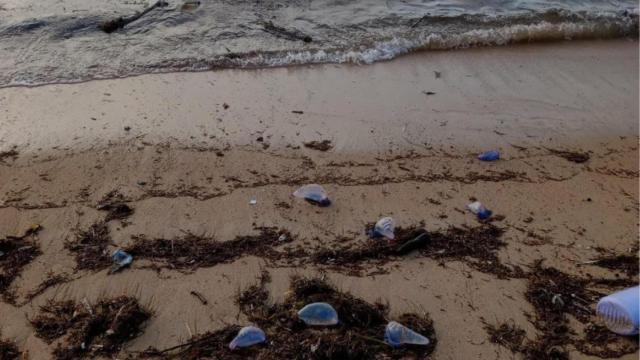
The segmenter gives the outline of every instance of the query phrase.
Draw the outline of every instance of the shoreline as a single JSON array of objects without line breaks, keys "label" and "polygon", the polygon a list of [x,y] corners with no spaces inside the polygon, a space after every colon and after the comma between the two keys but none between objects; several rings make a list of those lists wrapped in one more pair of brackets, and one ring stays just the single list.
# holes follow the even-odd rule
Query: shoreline
[{"label": "shoreline", "polygon": [[144,75],[140,77],[31,88],[0,88],[0,106],[5,108],[0,152],[14,145],[23,153],[41,152],[48,154],[64,147],[78,151],[141,139],[148,143],[172,142],[178,145],[205,147],[245,146],[262,148],[256,140],[261,134],[272,148],[279,149],[324,137],[332,139],[336,150],[342,153],[435,148],[441,149],[453,144],[470,152],[477,152],[488,146],[509,147],[511,143],[545,145],[549,146],[637,134],[638,126],[629,120],[638,117],[636,71],[638,42],[616,41],[537,45],[409,55],[393,61],[365,66],[321,65],[309,67]]},{"label": "shoreline", "polygon": [[[132,295],[155,312],[143,333],[128,343],[121,355],[155,346],[161,348],[179,345],[194,335],[249,321],[233,302],[239,290],[253,284],[263,269],[273,277],[267,289],[275,302],[284,299],[291,274],[320,275],[365,301],[388,301],[391,318],[405,312],[430,313],[438,340],[432,358],[514,358],[512,351],[490,342],[483,323],[514,322],[532,341],[541,333],[527,315],[536,312],[525,296],[532,278],[514,276],[500,279],[491,266],[480,267],[473,256],[437,258],[425,253],[415,253],[379,264],[363,261],[363,272],[305,260],[301,265],[273,262],[268,251],[284,251],[287,245],[310,252],[368,245],[363,227],[383,216],[393,216],[402,228],[421,226],[437,235],[453,228],[476,228],[483,225],[464,207],[475,197],[503,218],[492,223],[504,230],[499,248],[491,250],[491,261],[530,272],[536,260],[580,279],[618,278],[637,282],[637,275],[581,264],[607,254],[627,254],[638,238],[638,42],[610,41],[538,45],[416,54],[369,66],[319,65],[311,67],[144,75],[139,77],[65,85],[0,89],[0,153],[15,149],[17,154],[0,157],[0,238],[21,234],[34,224],[43,226],[35,240],[43,254],[34,258],[9,285],[16,303],[0,300],[1,338],[14,341],[34,359],[48,359],[53,347],[36,336],[28,321],[48,299],[98,300],[101,296]],[[138,238],[179,240],[188,234],[224,242],[255,234],[258,227],[277,227],[293,235],[292,243],[186,271],[160,266],[161,261],[138,254],[131,268],[110,276],[104,268],[77,270],[77,259],[67,245],[94,224],[104,224],[110,237],[107,250],[134,247]],[[329,208],[316,208],[290,195],[299,186],[313,181],[324,185],[334,203]],[[134,210],[129,215],[109,220],[98,205],[114,196]],[[28,299],[50,272],[70,278]],[[477,162],[476,153],[491,148],[500,149],[503,160],[492,163]],[[304,142],[331,140],[327,152],[304,146]],[[581,337],[586,325],[571,316],[569,326]],[[566,344],[572,358],[591,358]],[[203,305],[190,291],[201,293],[209,302]],[[637,358],[637,351],[619,358]]]},{"label": "shoreline", "polygon": [[371,62],[326,62],[294,63],[282,65],[260,66],[221,66],[190,70],[177,70],[161,71],[145,73],[138,73],[122,76],[104,77],[100,77],[81,80],[59,81],[55,82],[31,84],[27,83],[23,84],[13,84],[0,86],[0,89],[25,88],[34,88],[59,85],[72,85],[93,82],[116,80],[120,80],[145,76],[161,75],[192,74],[226,71],[232,70],[245,71],[252,71],[280,69],[312,68],[317,67],[330,66],[359,67],[391,62],[407,56],[417,56],[435,53],[448,53],[460,51],[487,50],[498,48],[510,48],[512,49],[521,47],[571,44],[578,43],[599,43],[611,41],[616,42],[638,42],[638,38],[631,35],[611,37],[606,37],[566,39],[530,40],[524,40],[516,41],[505,44],[479,45],[471,45],[455,48],[430,49],[424,48],[413,49],[408,51],[397,54],[391,58],[378,60]]}]

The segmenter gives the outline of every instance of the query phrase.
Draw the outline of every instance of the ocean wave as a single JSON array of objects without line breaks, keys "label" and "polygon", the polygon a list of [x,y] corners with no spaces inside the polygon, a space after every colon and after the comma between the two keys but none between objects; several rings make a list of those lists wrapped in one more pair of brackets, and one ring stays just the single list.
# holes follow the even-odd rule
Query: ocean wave
[{"label": "ocean wave", "polygon": [[[278,67],[293,65],[336,63],[369,64],[376,62],[390,60],[399,56],[416,51],[431,50],[448,50],[490,46],[501,46],[513,44],[585,39],[606,39],[637,36],[638,28],[638,17],[630,13],[623,18],[606,18],[583,20],[579,22],[541,20],[537,22],[533,22],[470,30],[458,33],[453,32],[425,33],[417,30],[399,37],[376,41],[369,44],[346,49],[334,48],[306,50],[269,51],[226,54],[207,59],[195,58],[186,58],[167,60],[149,67],[157,70],[164,69],[194,71],[221,68],[245,68]],[[494,19],[493,23],[505,23],[504,19]],[[548,13],[537,18],[549,17]]]},{"label": "ocean wave", "polygon": [[[0,63],[0,87],[39,85],[49,83],[73,82],[162,72],[197,71],[221,68],[252,68],[329,63],[369,64],[394,58],[414,51],[459,49],[463,48],[577,39],[603,39],[638,36],[638,7],[630,7],[624,10],[608,11],[574,11],[553,8],[542,11],[513,11],[508,14],[495,14],[425,15],[376,13],[358,22],[321,21],[299,17],[291,26],[275,26],[265,30],[262,19],[225,19],[226,23],[211,27],[207,15],[179,14],[171,10],[156,13],[116,34],[106,35],[93,26],[107,16],[92,14],[82,17],[30,19],[0,27],[0,43],[6,56]],[[286,31],[288,36],[278,37],[278,31]],[[307,37],[311,42],[295,41]]]}]

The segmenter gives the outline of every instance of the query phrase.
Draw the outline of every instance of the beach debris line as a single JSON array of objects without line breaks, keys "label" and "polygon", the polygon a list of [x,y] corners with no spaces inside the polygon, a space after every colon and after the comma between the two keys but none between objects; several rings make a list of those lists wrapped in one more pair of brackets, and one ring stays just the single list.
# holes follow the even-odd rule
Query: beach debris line
[{"label": "beach debris line", "polygon": [[135,14],[128,16],[124,17],[120,17],[110,20],[104,22],[99,25],[100,30],[104,31],[106,33],[111,33],[116,31],[122,28],[128,24],[132,22],[137,20],[154,9],[158,7],[162,7],[167,5],[166,0],[158,0],[153,4],[149,6],[143,10]]},{"label": "beach debris line", "polygon": [[124,249],[138,259],[143,259],[155,261],[154,268],[162,267],[187,271],[202,267],[208,267],[223,263],[229,263],[243,256],[250,255],[259,256],[263,258],[279,258],[281,255],[275,251],[274,247],[293,241],[294,239],[288,231],[272,227],[257,227],[258,234],[238,236],[232,240],[218,241],[211,237],[200,236],[188,233],[183,238],[169,239],[162,238],[150,239],[142,235],[133,236],[133,245]]},{"label": "beach debris line", "polygon": [[478,201],[475,201],[467,205],[467,208],[473,213],[481,220],[485,220],[489,218],[493,214],[491,210],[487,209],[483,204]]},{"label": "beach debris line", "polygon": [[271,21],[266,21],[262,23],[263,29],[266,32],[277,37],[292,41],[302,41],[306,43],[312,42],[311,36],[307,35],[296,29],[289,30],[283,27],[277,26]]},{"label": "beach debris line", "polygon": [[603,298],[597,303],[596,311],[599,317],[611,331],[621,335],[637,335],[640,321],[640,287],[637,286],[614,293]]},{"label": "beach debris line", "polygon": [[7,236],[3,239],[0,239],[0,274],[0,293],[5,301],[11,304],[15,303],[15,294],[10,288],[12,283],[21,273],[23,269],[37,257],[42,254],[40,247],[37,243],[37,235],[43,228],[39,225],[31,225],[22,235],[16,236]]},{"label": "beach debris line", "polygon": [[325,189],[321,186],[317,184],[309,184],[301,187],[296,190],[292,196],[304,199],[308,202],[318,206],[323,207],[330,206],[331,202]]},{"label": "beach debris line", "polygon": [[297,312],[298,317],[304,322],[308,325],[315,326],[329,326],[338,324],[338,315],[335,309],[329,304],[322,302],[316,302],[305,306]]},{"label": "beach debris line", "polygon": [[115,273],[121,270],[126,267],[130,266],[133,260],[133,256],[121,249],[118,249],[113,252],[112,256],[113,264],[110,270],[111,274]]},{"label": "beach debris line", "polygon": [[[333,270],[342,271],[348,271],[353,275],[359,275],[364,269],[364,263],[383,265],[411,252],[417,256],[430,258],[440,261],[443,265],[445,261],[455,260],[460,261],[481,272],[493,274],[500,278],[523,277],[523,270],[516,266],[507,266],[500,261],[497,251],[506,244],[501,238],[505,230],[489,223],[484,223],[476,227],[450,227],[444,230],[428,231],[423,228],[424,224],[416,225],[404,228],[399,226],[395,230],[395,239],[394,243],[383,241],[349,242],[343,245],[344,241],[330,247],[319,247],[309,255],[311,263],[325,265]],[[374,224],[367,224],[365,231],[369,233]]]},{"label": "beach debris line", "polygon": [[386,343],[393,347],[400,347],[404,345],[422,345],[424,346],[429,345],[430,342],[428,338],[418,333],[395,321],[390,321],[387,325],[385,329],[384,339]]},{"label": "beach debris line", "polygon": [[393,241],[395,238],[394,230],[395,228],[395,220],[390,217],[384,217],[377,221],[373,228],[373,230],[369,236],[373,238],[378,238],[383,237],[389,240]]},{"label": "beach debris line", "polygon": [[71,300],[59,301],[58,302],[51,300],[41,307],[39,313],[30,322],[34,328],[37,336],[48,342],[62,338],[53,353],[56,359],[74,359],[93,358],[115,354],[121,350],[123,345],[140,334],[146,322],[152,315],[150,311],[139,303],[137,299],[132,297],[123,296],[114,298],[104,298],[98,299],[95,305],[91,305],[86,299],[79,303]]},{"label": "beach debris line", "polygon": [[[340,291],[327,281],[316,277],[309,278],[296,276],[291,278],[289,289],[282,302],[272,302],[266,287],[270,280],[269,272],[263,271],[258,283],[250,286],[239,293],[236,301],[242,314],[256,327],[264,332],[266,341],[261,345],[232,350],[228,346],[238,334],[242,327],[235,325],[230,325],[218,330],[195,336],[183,344],[162,350],[149,349],[143,355],[172,359],[190,360],[205,358],[230,359],[261,359],[265,360],[286,359],[344,359],[359,360],[383,358],[427,358],[434,350],[437,344],[437,339],[431,318],[426,314],[405,313],[393,319],[431,340],[426,346],[405,346],[394,348],[384,341],[385,329],[389,322],[389,306],[381,303],[369,303],[346,292]],[[295,315],[295,311],[303,304],[310,304],[316,302],[331,304],[341,320],[335,326],[309,327]]]},{"label": "beach debris line", "polygon": [[499,151],[495,150],[491,150],[482,153],[478,155],[478,159],[482,161],[488,161],[486,162],[492,161],[496,161],[500,159],[500,155]]},{"label": "beach debris line", "polygon": [[237,348],[245,348],[254,345],[262,343],[266,341],[266,336],[264,332],[260,328],[253,326],[246,326],[239,330],[237,335],[229,344],[229,349],[234,350]]},{"label": "beach debris line", "polygon": [[333,148],[332,141],[330,140],[323,140],[321,141],[316,141],[304,142],[303,145],[307,148],[320,151],[325,152],[332,149]]}]

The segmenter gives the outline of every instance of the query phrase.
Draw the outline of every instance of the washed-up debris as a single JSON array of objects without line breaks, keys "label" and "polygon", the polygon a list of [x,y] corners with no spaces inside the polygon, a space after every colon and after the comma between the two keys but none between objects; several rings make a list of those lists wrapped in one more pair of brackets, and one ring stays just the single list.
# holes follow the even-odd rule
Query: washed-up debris
[{"label": "washed-up debris", "polygon": [[[253,255],[265,258],[274,257],[279,257],[273,248],[280,245],[293,241],[293,237],[285,230],[269,227],[259,227],[257,235],[243,235],[227,241],[218,241],[212,238],[198,236],[193,234],[188,234],[182,238],[172,239],[150,239],[143,236],[133,236],[133,245],[125,250],[137,259],[151,260],[155,262],[155,267],[163,267],[188,271],[200,267],[208,267],[223,263],[228,263],[247,255]],[[280,240],[282,235],[285,235],[284,241]]]},{"label": "washed-up debris", "polygon": [[579,340],[575,340],[573,344],[577,350],[584,354],[604,358],[620,358],[625,355],[637,353],[639,346],[637,336],[631,337],[625,336],[621,336],[612,332],[605,326],[592,323],[586,326],[584,330],[584,338]]},{"label": "washed-up debris", "polygon": [[393,218],[389,217],[383,217],[376,223],[370,236],[373,238],[384,237],[390,240],[395,240],[394,228],[395,230],[395,222]]},{"label": "washed-up debris", "polygon": [[[479,271],[494,274],[500,278],[523,277],[523,271],[518,267],[509,267],[503,264],[497,255],[497,251],[507,244],[501,240],[504,230],[489,223],[485,223],[477,227],[451,227],[442,231],[427,231],[420,226],[413,226],[406,228],[395,228],[395,242],[389,242],[370,240],[366,242],[350,242],[344,245],[317,248],[310,256],[310,263],[325,265],[337,271],[348,271],[353,275],[359,275],[363,270],[365,264],[382,265],[395,260],[411,251],[417,256],[433,258],[442,262],[454,260],[461,261]],[[374,225],[370,224],[366,231],[370,232]]]},{"label": "washed-up debris", "polygon": [[552,356],[558,359],[568,359],[568,354],[566,346],[572,342],[567,314],[572,316],[581,323],[589,321],[592,311],[589,306],[599,297],[598,293],[587,288],[588,281],[563,273],[556,269],[543,267],[541,261],[535,263],[530,272],[525,297],[533,307],[535,311],[534,325],[539,332],[536,340],[527,343],[522,350],[526,359],[538,359]]},{"label": "washed-up debris", "polygon": [[99,356],[107,356],[119,352],[124,344],[140,334],[144,324],[151,316],[151,312],[140,305],[135,298],[122,296],[110,299],[100,299],[93,307],[86,301],[79,303],[69,300],[58,302],[50,301],[41,307],[38,315],[30,321],[36,332],[37,336],[49,342],[62,337],[53,354],[56,359],[74,359],[95,358]]},{"label": "washed-up debris", "polygon": [[[241,313],[257,327],[263,330],[268,341],[259,346],[253,346],[241,349],[230,350],[228,345],[240,330],[239,326],[231,325],[219,330],[197,336],[183,344],[162,350],[150,349],[145,352],[146,356],[168,359],[190,360],[206,358],[221,359],[260,359],[264,360],[289,359],[346,359],[357,360],[389,358],[425,359],[433,352],[437,343],[433,323],[428,315],[406,314],[400,315],[396,321],[429,338],[431,342],[425,346],[403,346],[395,349],[384,342],[384,333],[388,323],[389,311],[388,306],[381,303],[371,304],[339,290],[322,279],[295,277],[291,280],[290,289],[282,303],[271,303],[266,284],[271,280],[267,273],[263,273],[258,284],[251,286],[240,293],[237,300]],[[323,302],[332,305],[340,318],[339,324],[328,327],[309,327],[295,316],[295,311],[302,305],[314,302]]]},{"label": "washed-up debris", "polygon": [[571,151],[552,149],[547,148],[548,151],[555,155],[563,158],[570,162],[579,163],[583,163],[587,162],[590,158],[590,154],[583,152]]},{"label": "washed-up debris", "polygon": [[310,185],[305,185],[296,190],[293,194],[295,197],[302,198],[311,203],[322,207],[330,206],[331,202],[324,188],[317,184],[308,184]]},{"label": "washed-up debris", "polygon": [[629,277],[636,277],[639,273],[640,268],[639,265],[640,264],[638,244],[636,243],[631,248],[629,252],[623,254],[602,256],[595,260],[584,263],[582,264],[588,264],[623,272]]},{"label": "washed-up debris", "polygon": [[325,152],[332,149],[333,147],[332,142],[329,140],[323,140],[321,141],[316,141],[304,142],[303,145],[307,148],[320,151]]},{"label": "washed-up debris", "polygon": [[71,280],[67,274],[55,274],[51,271],[47,273],[47,277],[39,284],[37,288],[30,292],[26,297],[27,302],[38,296],[42,294],[49,288],[60,284],[65,283]]},{"label": "washed-up debris", "polygon": [[192,11],[199,7],[202,4],[200,3],[202,2],[198,1],[188,0],[190,1],[186,1],[180,6],[181,11]]},{"label": "washed-up debris", "polygon": [[[489,334],[491,341],[523,355],[525,360],[550,359],[569,359],[569,350],[571,346],[584,354],[607,358],[618,357],[636,352],[638,348],[638,338],[615,335],[604,327],[594,324],[596,317],[591,307],[602,294],[592,288],[610,284],[602,279],[582,278],[564,273],[556,269],[542,266],[542,261],[536,261],[526,275],[527,281],[526,299],[534,307],[534,314],[529,318],[538,332],[534,340],[527,339],[524,331],[513,324],[504,323],[497,326],[485,324],[485,328]],[[578,322],[586,325],[584,337],[578,334],[570,328],[569,315]]]},{"label": "washed-up debris", "polygon": [[9,150],[0,152],[0,163],[4,163],[5,159],[10,158],[11,160],[15,160],[19,155],[19,153],[17,150],[13,149]]},{"label": "washed-up debris", "polygon": [[5,340],[0,339],[0,359],[5,360],[16,360],[19,358],[20,354],[19,350],[15,343],[11,341]]},{"label": "washed-up debris", "polygon": [[121,270],[126,267],[130,266],[133,260],[133,256],[121,249],[118,249],[113,252],[112,256],[113,264],[110,270],[110,273],[115,273]]},{"label": "washed-up debris", "polygon": [[478,219],[483,220],[485,220],[492,216],[492,211],[486,208],[483,204],[478,201],[475,201],[475,202],[468,204],[467,207],[471,212],[477,215]]},{"label": "washed-up debris", "polygon": [[503,323],[497,326],[485,323],[484,327],[490,337],[490,341],[495,344],[498,344],[509,349],[513,352],[521,352],[522,350],[523,343],[526,337],[526,332],[512,323]]},{"label": "washed-up debris", "polygon": [[309,36],[296,29],[291,30],[275,25],[272,21],[267,21],[262,24],[263,28],[263,31],[280,38],[293,41],[302,41],[306,43],[312,42],[312,38]]},{"label": "washed-up debris", "polygon": [[426,247],[429,240],[429,234],[425,232],[418,235],[412,239],[410,239],[400,245],[396,249],[396,253],[400,255],[404,255],[409,253],[412,251],[422,248]]},{"label": "washed-up debris", "polygon": [[76,270],[90,270],[97,271],[108,268],[112,262],[106,249],[111,242],[109,230],[104,222],[94,223],[88,230],[77,233],[75,240],[65,244],[66,248],[75,255],[76,265]]},{"label": "washed-up debris", "polygon": [[335,309],[329,304],[322,302],[317,302],[305,306],[297,313],[299,318],[308,325],[317,326],[329,326],[338,324],[338,315]]},{"label": "washed-up debris", "polygon": [[98,204],[95,209],[108,212],[105,218],[105,222],[117,219],[124,219],[128,217],[133,214],[134,210],[128,205],[125,202],[123,195],[116,190],[108,192]]},{"label": "washed-up debris", "polygon": [[238,334],[229,344],[229,349],[234,350],[237,348],[245,348],[254,345],[262,343],[266,341],[266,336],[264,332],[260,328],[253,326],[246,326],[239,330]]},{"label": "washed-up debris", "polygon": [[74,317],[74,312],[77,305],[74,301],[69,300],[63,301],[56,301],[49,299],[46,303],[39,308],[39,314],[34,318],[29,321],[34,328],[38,337],[49,343],[63,335],[73,325]]},{"label": "washed-up debris", "polygon": [[106,33],[111,33],[116,31],[122,28],[128,24],[140,18],[154,9],[158,7],[166,6],[165,0],[158,0],[153,4],[149,6],[142,11],[127,17],[120,17],[110,20],[104,22],[99,25],[99,28]]},{"label": "washed-up debris", "polygon": [[637,335],[640,321],[640,287],[636,286],[607,296],[603,298],[598,302],[596,310],[599,317],[611,331],[621,335]]},{"label": "washed-up debris", "polygon": [[21,274],[22,270],[38,256],[42,254],[39,246],[36,242],[37,238],[37,233],[43,228],[39,225],[33,225],[20,236],[7,236],[3,239],[0,239],[0,251],[3,255],[0,258],[0,293],[5,301],[11,303],[15,303],[15,293],[9,289],[13,281]]},{"label": "washed-up debris", "polygon": [[429,345],[430,342],[428,338],[418,333],[395,321],[390,321],[387,325],[385,330],[384,339],[386,343],[393,347],[400,347],[406,345],[420,345],[424,346]]},{"label": "washed-up debris", "polygon": [[482,153],[478,155],[478,159],[482,161],[495,161],[500,159],[500,155],[498,151],[496,150],[491,150]]}]

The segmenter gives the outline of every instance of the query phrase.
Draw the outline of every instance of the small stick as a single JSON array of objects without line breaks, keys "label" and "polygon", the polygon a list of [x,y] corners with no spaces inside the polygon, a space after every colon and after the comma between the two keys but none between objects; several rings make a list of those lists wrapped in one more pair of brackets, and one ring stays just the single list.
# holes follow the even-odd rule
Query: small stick
[{"label": "small stick", "polygon": [[194,340],[181,344],[162,350],[158,351],[158,354],[162,354],[171,351],[185,347],[201,342],[210,338],[215,334],[209,334],[211,335],[205,337]]},{"label": "small stick", "polygon": [[200,293],[196,291],[193,290],[189,293],[199,299],[200,301],[203,305],[207,305],[208,303],[208,302],[204,296]]},{"label": "small stick", "polygon": [[388,344],[384,342],[377,339],[373,338],[363,335],[361,335],[357,333],[351,333],[354,335],[363,339],[368,340],[370,341],[379,343],[384,345],[388,345]]}]

